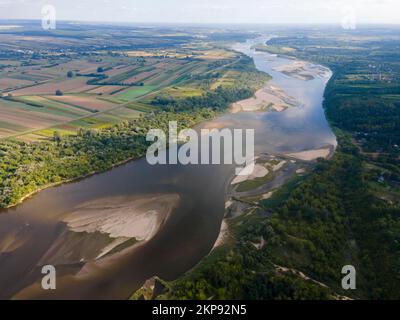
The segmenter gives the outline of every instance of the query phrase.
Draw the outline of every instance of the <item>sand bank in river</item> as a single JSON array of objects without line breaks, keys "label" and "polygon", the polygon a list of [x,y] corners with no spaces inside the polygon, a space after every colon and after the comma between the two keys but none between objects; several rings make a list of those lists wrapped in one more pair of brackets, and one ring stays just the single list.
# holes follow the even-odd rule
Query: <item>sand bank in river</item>
[{"label": "sand bank in river", "polygon": [[321,78],[325,77],[329,74],[329,70],[321,66],[315,65],[302,61],[295,61],[295,62],[274,68],[274,70],[282,73],[288,76],[305,81],[313,80],[317,77]]},{"label": "sand bank in river", "polygon": [[93,233],[98,232],[109,235],[110,238],[134,238],[139,241],[143,241],[151,239],[155,234],[174,208],[178,205],[180,199],[178,195],[174,194],[156,194],[152,195],[147,195],[140,198],[131,199],[124,197],[114,197],[102,199],[86,203],[80,206],[73,212],[68,215],[64,220],[67,224],[70,230],[77,232],[82,232]]},{"label": "sand bank in river", "polygon": [[266,111],[270,109],[280,112],[290,107],[298,106],[298,102],[293,98],[289,96],[281,89],[275,86],[271,85],[267,85],[262,88],[256,92],[254,97],[237,102],[232,104],[231,109],[231,113],[245,112]]},{"label": "sand bank in river", "polygon": [[298,160],[309,161],[315,160],[319,158],[328,158],[332,151],[331,148],[327,147],[325,148],[317,149],[304,151],[295,153],[290,153],[285,155],[287,156],[298,159]]},{"label": "sand bank in river", "polygon": [[274,191],[269,191],[271,192],[266,193],[262,195],[261,194],[260,200],[266,200],[271,198],[274,193]]},{"label": "sand bank in river", "polygon": [[222,222],[220,232],[218,237],[216,241],[212,250],[226,243],[229,237],[229,228],[228,224],[225,219]]},{"label": "sand bank in river", "polygon": [[[262,178],[269,174],[269,170],[264,166],[260,164],[250,164],[250,165],[244,168],[240,173],[231,183],[231,185],[233,185],[241,183],[248,180],[254,180],[258,178]],[[254,170],[253,168],[254,165]]]},{"label": "sand bank in river", "polygon": [[211,121],[213,122],[208,122],[203,125],[201,129],[208,130],[218,129],[222,129],[227,128],[233,125],[233,123],[228,121]]},{"label": "sand bank in river", "polygon": [[68,265],[96,260],[115,252],[134,245],[138,242],[150,240],[156,234],[167,219],[170,213],[179,204],[179,196],[172,194],[145,195],[140,198],[120,197],[110,197],[84,203],[65,216],[63,220],[67,225],[67,229],[62,232],[43,255],[40,261],[40,265],[50,264],[55,265]]},{"label": "sand bank in river", "polygon": [[[14,296],[13,299],[83,299],[96,295],[102,299],[114,298],[115,294],[124,284],[120,282],[118,289],[111,287],[110,289],[97,292],[98,288],[108,288],[106,286],[121,268],[121,264],[128,264],[134,251],[155,235],[164,224],[172,212],[179,205],[180,197],[176,194],[152,194],[132,199],[128,197],[111,197],[86,203],[67,216],[65,220],[70,230],[75,231],[75,234],[81,233],[94,234],[102,233],[107,234],[110,238],[121,239],[120,244],[125,237],[144,241],[127,247],[120,251],[100,258],[96,260],[89,260],[75,275],[69,274],[57,278],[57,290],[43,291],[39,281],[25,288]],[[113,250],[105,247],[107,251]]]},{"label": "sand bank in river", "polygon": [[11,229],[5,235],[4,234],[0,240],[0,254],[5,254],[10,253],[16,250],[26,244],[29,240],[29,239],[25,233],[24,235],[24,229],[14,230],[16,229]]}]

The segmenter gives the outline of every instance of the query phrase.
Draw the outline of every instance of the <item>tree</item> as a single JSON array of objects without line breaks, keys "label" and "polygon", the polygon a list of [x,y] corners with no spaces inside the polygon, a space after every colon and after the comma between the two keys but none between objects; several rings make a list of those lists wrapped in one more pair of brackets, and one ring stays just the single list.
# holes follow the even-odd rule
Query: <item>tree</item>
[{"label": "tree", "polygon": [[56,96],[63,96],[63,92],[59,89],[57,89],[55,93]]},{"label": "tree", "polygon": [[100,73],[104,72],[104,69],[102,67],[98,67],[97,70],[98,73]]},{"label": "tree", "polygon": [[70,78],[71,78],[75,75],[74,74],[72,71],[68,71],[67,73],[67,77]]},{"label": "tree", "polygon": [[61,136],[60,132],[58,131],[54,131],[53,134],[53,140],[58,143],[60,142],[62,137]]}]

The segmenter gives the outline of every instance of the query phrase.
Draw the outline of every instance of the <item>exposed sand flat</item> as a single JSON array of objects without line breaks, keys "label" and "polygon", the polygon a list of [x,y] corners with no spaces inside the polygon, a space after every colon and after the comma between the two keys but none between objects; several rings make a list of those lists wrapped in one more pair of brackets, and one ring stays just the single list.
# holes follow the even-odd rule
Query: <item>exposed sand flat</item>
[{"label": "exposed sand flat", "polygon": [[306,81],[315,79],[317,77],[321,78],[325,77],[329,74],[329,70],[321,66],[308,63],[304,61],[295,61],[295,62],[285,65],[274,68],[273,70],[283,73],[288,76],[298,79]]},{"label": "exposed sand flat", "polygon": [[108,245],[102,249],[100,254],[95,258],[98,259],[104,256],[110,252],[115,248],[129,240],[129,238],[118,238],[116,239]]},{"label": "exposed sand flat", "polygon": [[233,203],[233,201],[232,200],[228,200],[225,204],[225,209],[227,209],[231,207]]},{"label": "exposed sand flat", "polygon": [[254,97],[237,102],[231,105],[231,113],[246,112],[265,111],[269,109],[272,109],[278,112],[280,112],[290,107],[298,106],[298,102],[293,98],[289,96],[281,89],[275,86],[271,85],[267,85],[256,92]]},{"label": "exposed sand flat", "polygon": [[264,249],[262,248],[265,246],[266,242],[263,236],[261,236],[258,243],[253,243],[251,242],[252,245],[258,250]]},{"label": "exposed sand flat", "polygon": [[286,156],[292,157],[298,159],[298,160],[309,161],[315,160],[319,158],[326,158],[330,155],[331,151],[331,148],[326,148],[311,150],[310,150],[294,153],[286,154]]},{"label": "exposed sand flat", "polygon": [[11,230],[10,232],[3,237],[0,241],[0,254],[3,254],[12,252],[16,250],[25,244],[28,240],[28,238],[26,237],[17,230]]},{"label": "exposed sand flat", "polygon": [[318,77],[323,78],[329,77],[331,74],[331,70],[323,66],[319,65],[309,64],[308,66],[311,71],[316,73]]},{"label": "exposed sand flat", "polygon": [[180,200],[179,196],[175,194],[163,194],[159,195],[150,195],[135,199],[128,199],[124,197],[115,197],[102,199],[84,204],[67,216],[64,220],[72,231],[92,233],[99,232],[104,234],[108,234],[110,238],[134,238],[140,241],[148,240],[152,238],[168,217],[171,212],[178,204]]},{"label": "exposed sand flat", "polygon": [[229,236],[229,228],[228,224],[225,219],[222,222],[220,232],[218,237],[216,241],[212,250],[224,244],[227,240]]},{"label": "exposed sand flat", "polygon": [[93,233],[86,233],[84,232],[78,233],[67,229],[62,232],[52,243],[51,245],[42,256],[38,262],[38,265],[46,265],[50,264],[55,266],[66,265],[70,265],[95,260],[103,251],[107,247],[116,240],[109,237],[108,235],[97,232]]},{"label": "exposed sand flat", "polygon": [[218,129],[222,129],[227,128],[233,125],[233,122],[223,121],[211,121],[213,122],[208,122],[203,125],[201,129],[208,130]]},{"label": "exposed sand flat", "polygon": [[253,165],[254,164],[251,164],[243,169],[240,173],[231,183],[233,185],[241,183],[248,180],[253,180],[258,178],[262,178],[269,174],[269,170],[267,168],[260,164],[256,164],[254,165],[254,169],[251,173],[251,169]]},{"label": "exposed sand flat", "polygon": [[266,200],[272,197],[272,196],[274,192],[275,191],[271,191],[267,193],[266,193],[261,196],[260,200]]},{"label": "exposed sand flat", "polygon": [[281,169],[287,162],[288,161],[284,161],[284,160],[280,162],[279,163],[273,166],[273,171],[275,172]]}]

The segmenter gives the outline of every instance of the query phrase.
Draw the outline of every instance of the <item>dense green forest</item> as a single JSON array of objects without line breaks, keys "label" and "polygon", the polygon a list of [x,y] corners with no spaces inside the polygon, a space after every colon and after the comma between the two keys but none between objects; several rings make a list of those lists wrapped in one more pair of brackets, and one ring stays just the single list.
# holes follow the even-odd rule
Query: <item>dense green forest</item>
[{"label": "dense green forest", "polygon": [[[296,34],[287,37],[275,38],[269,42],[276,51],[323,64],[331,68],[334,74],[326,89],[324,106],[328,118],[338,137],[339,147],[332,160],[320,160],[314,170],[303,178],[295,178],[271,198],[262,202],[262,208],[253,214],[229,220],[232,241],[224,246],[213,251],[201,264],[181,278],[167,285],[168,291],[158,298],[191,299],[338,299],[338,295],[358,299],[400,299],[400,213],[399,146],[400,84],[399,43],[395,41],[378,40],[369,33],[356,32],[355,37],[348,33],[327,35],[313,34],[307,37]],[[341,287],[342,268],[346,265],[354,265],[357,271],[357,290],[344,291]]]}]

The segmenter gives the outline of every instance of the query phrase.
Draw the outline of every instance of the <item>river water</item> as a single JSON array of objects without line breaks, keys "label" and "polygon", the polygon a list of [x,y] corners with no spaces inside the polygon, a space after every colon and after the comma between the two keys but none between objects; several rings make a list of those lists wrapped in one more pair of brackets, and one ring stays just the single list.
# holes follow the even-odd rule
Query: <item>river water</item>
[{"label": "river water", "polygon": [[[75,182],[44,190],[16,207],[0,211],[0,298],[7,300],[23,289],[22,298],[101,299],[125,299],[147,279],[155,275],[166,280],[173,280],[197,264],[212,248],[218,236],[224,213],[226,192],[234,173],[234,165],[166,165],[150,166],[144,158]],[[147,243],[125,250],[124,254],[106,258],[95,263],[88,263],[78,276],[74,276],[85,263],[57,264],[57,291],[43,291],[37,285],[24,290],[41,277],[40,266],[44,257],[55,242],[65,233],[66,228],[63,218],[83,203],[100,201],[105,198],[132,199],[159,194],[177,194],[181,200],[159,232]],[[256,152],[278,153],[300,151],[329,146],[336,146],[336,140],[326,121],[322,106],[324,89],[331,73],[308,81],[290,77],[273,69],[294,61],[264,53],[256,52],[250,48],[254,42],[249,42],[236,45],[235,49],[253,58],[258,69],[268,73],[273,77],[273,83],[301,102],[301,107],[291,108],[281,112],[227,114],[213,121],[227,123],[229,127],[255,129]],[[89,242],[76,241],[65,250],[66,255],[73,255]]]}]

